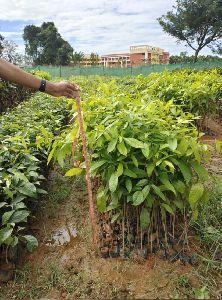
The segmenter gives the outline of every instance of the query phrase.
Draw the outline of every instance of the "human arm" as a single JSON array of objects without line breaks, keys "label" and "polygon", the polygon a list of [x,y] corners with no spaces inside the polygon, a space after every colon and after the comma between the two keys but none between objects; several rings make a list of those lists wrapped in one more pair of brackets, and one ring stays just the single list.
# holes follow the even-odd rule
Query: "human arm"
[{"label": "human arm", "polygon": [[[0,77],[11,82],[28,87],[32,89],[37,90],[39,89],[41,83],[41,79],[31,74],[26,72],[14,65],[2,59],[0,59]],[[56,83],[48,81],[46,81],[46,87],[45,92],[53,96],[65,96],[70,98],[74,98],[76,99],[80,97],[80,90],[79,86],[75,84],[68,81],[63,81]]]}]

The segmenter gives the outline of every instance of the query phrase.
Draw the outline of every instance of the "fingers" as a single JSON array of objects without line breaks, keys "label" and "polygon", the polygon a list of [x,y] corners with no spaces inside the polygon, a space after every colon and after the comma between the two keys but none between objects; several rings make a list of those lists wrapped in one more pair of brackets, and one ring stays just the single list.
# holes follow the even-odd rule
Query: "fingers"
[{"label": "fingers", "polygon": [[69,81],[62,81],[58,83],[51,83],[47,85],[47,89],[46,92],[51,95],[54,96],[58,97],[59,96],[64,96],[70,98],[76,99],[80,99],[80,87],[76,84]]},{"label": "fingers", "polygon": [[69,81],[65,81],[65,91],[64,95],[69,98],[78,99],[80,99],[80,88],[77,84],[73,83],[72,83]]},{"label": "fingers", "polygon": [[80,99],[80,97],[79,93],[75,93],[67,91],[66,93],[65,91],[63,95],[69,98],[76,99]]},{"label": "fingers", "polygon": [[67,88],[68,88],[75,91],[80,91],[80,87],[76,84],[69,81],[65,81],[67,86]]}]

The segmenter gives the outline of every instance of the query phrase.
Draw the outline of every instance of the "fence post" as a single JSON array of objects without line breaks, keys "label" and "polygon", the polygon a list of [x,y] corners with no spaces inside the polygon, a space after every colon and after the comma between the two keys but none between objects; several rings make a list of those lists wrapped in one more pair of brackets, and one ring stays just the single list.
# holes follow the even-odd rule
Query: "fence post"
[{"label": "fence post", "polygon": [[60,64],[59,70],[59,74],[60,78],[62,77],[61,66]]}]

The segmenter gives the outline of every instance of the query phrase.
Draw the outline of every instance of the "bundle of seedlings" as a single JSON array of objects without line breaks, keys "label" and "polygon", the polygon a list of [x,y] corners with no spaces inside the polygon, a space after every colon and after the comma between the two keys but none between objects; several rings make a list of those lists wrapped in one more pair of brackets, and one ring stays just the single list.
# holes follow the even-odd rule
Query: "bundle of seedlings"
[{"label": "bundle of seedlings", "polygon": [[[126,94],[116,93],[117,89],[112,80],[109,84],[102,84],[98,87],[99,95],[90,97],[82,103],[86,134],[91,162],[91,174],[97,182],[98,187],[96,195],[96,201],[99,213],[99,229],[100,249],[103,257],[124,256],[129,256],[135,251],[146,257],[151,253],[161,250],[164,257],[174,260],[183,256],[185,246],[188,242],[188,229],[190,220],[195,220],[198,216],[198,208],[200,203],[207,203],[208,193],[205,186],[208,179],[208,174],[201,162],[209,159],[209,151],[206,145],[198,143],[199,134],[194,124],[195,118],[192,114],[183,112],[173,101],[163,102],[159,100],[145,100],[142,96],[128,98]],[[54,142],[51,154],[61,162],[65,157],[71,153],[72,142],[78,131],[79,123],[75,122]],[[84,170],[84,162],[80,146],[75,159],[81,162],[79,167],[75,167],[67,172],[68,177],[77,174]],[[76,109],[75,103],[73,103],[73,113]],[[184,260],[193,260],[185,256]]]}]

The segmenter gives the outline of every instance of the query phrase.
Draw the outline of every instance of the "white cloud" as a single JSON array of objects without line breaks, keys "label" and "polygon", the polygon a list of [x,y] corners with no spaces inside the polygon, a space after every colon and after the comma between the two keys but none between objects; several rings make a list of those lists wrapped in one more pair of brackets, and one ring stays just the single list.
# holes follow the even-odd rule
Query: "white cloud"
[{"label": "white cloud", "polygon": [[[8,20],[12,21],[21,20],[39,25],[44,21],[53,21],[64,38],[68,40],[77,51],[81,51],[88,53],[94,51],[100,54],[110,53],[123,51],[124,52],[129,51],[129,46],[135,44],[148,44],[161,47],[173,53],[177,53],[186,50],[185,47],[177,45],[175,40],[163,32],[156,19],[172,8],[176,0],[94,0],[89,1],[77,0],[53,0],[49,1],[41,0],[36,1],[26,0],[0,0],[1,13],[0,14],[0,20]],[[21,26],[18,30],[22,39],[22,29]],[[10,38],[10,33],[6,35]],[[12,33],[11,37],[14,37]]]}]

